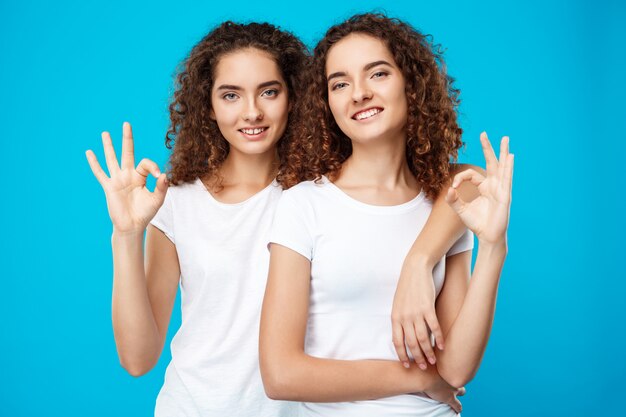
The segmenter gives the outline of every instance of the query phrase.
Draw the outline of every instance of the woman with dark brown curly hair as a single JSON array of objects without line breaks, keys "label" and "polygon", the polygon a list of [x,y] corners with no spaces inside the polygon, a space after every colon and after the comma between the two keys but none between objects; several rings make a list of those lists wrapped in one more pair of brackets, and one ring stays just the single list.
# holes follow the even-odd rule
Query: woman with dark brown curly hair
[{"label": "woman with dark brown curly hair", "polygon": [[[481,138],[487,163],[487,177],[471,168],[456,175],[445,197],[462,222],[479,237],[479,250],[472,278],[468,285],[473,239],[469,231],[464,232],[433,271],[437,297],[436,310],[447,345],[436,353],[436,366],[406,368],[396,358],[398,346],[391,320],[392,302],[404,258],[432,210],[432,201],[448,184],[450,161],[462,144],[456,118],[457,92],[443,71],[441,58],[424,36],[406,23],[380,15],[357,15],[330,29],[316,47],[304,109],[310,118],[303,135],[292,142],[286,172],[289,185],[307,179],[283,193],[270,234],[271,250],[270,270],[261,319],[260,364],[266,391],[271,398],[302,401],[301,415],[348,416],[418,416],[453,415],[461,409],[456,397],[476,372],[485,349],[494,313],[496,292],[505,256],[512,176],[513,158],[508,152],[508,138],[503,138],[499,162],[484,134]],[[477,186],[480,195],[470,203],[459,197],[458,188],[466,180]]]},{"label": "woman with dark brown curly hair", "polygon": [[[114,228],[112,238],[114,265],[114,279],[112,311],[115,339],[121,364],[134,377],[146,373],[155,365],[162,351],[179,282],[182,294],[182,323],[171,344],[172,358],[156,403],[155,416],[292,416],[292,404],[268,400],[263,389],[258,366],[258,324],[269,259],[266,240],[275,206],[282,192],[281,175],[286,158],[285,147],[292,135],[294,112],[299,98],[300,78],[308,61],[307,48],[294,36],[266,23],[241,24],[226,22],[217,27],[192,49],[178,78],[178,85],[170,109],[171,125],[166,138],[167,147],[173,147],[168,179],[153,161],[144,159],[135,167],[131,126],[124,123],[121,168],[118,164],[109,133],[103,132],[103,142],[110,178],[104,173],[91,150],[87,155],[92,170],[104,189]],[[158,178],[154,193],[145,188],[148,174]],[[143,244],[144,231],[146,238],[144,259]]]}]

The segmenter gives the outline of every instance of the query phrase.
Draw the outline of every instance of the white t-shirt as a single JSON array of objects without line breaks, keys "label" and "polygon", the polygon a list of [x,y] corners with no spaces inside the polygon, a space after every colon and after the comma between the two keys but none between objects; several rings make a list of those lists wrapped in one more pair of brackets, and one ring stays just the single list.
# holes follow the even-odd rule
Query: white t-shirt
[{"label": "white t-shirt", "polygon": [[[311,261],[310,303],[305,342],[305,352],[313,357],[347,360],[377,359],[398,361],[397,355],[392,342],[391,313],[394,295],[404,260],[431,212],[432,202],[422,193],[407,203],[394,206],[373,206],[353,199],[323,177],[322,183],[304,182],[284,192],[276,211],[269,241],[288,247]],[[333,403],[303,403],[300,412],[302,416],[456,416],[449,406],[423,396],[413,395],[400,395],[376,400]],[[448,252],[448,256],[469,250],[473,247],[473,235],[468,230]],[[434,270],[435,287],[438,295],[443,285],[445,262],[440,262]]]},{"label": "white t-shirt", "polygon": [[208,192],[200,180],[194,182],[169,188],[164,203],[151,223],[166,234],[176,247],[181,271],[180,283],[182,306],[182,324],[171,343],[172,359],[166,370],[165,381],[156,401],[155,417],[163,417],[288,416],[293,416],[296,409],[293,403],[269,400],[265,395],[258,364],[258,340],[260,312],[267,278],[269,260],[266,245],[273,214],[283,190],[275,182],[242,203],[235,204],[220,203]]}]

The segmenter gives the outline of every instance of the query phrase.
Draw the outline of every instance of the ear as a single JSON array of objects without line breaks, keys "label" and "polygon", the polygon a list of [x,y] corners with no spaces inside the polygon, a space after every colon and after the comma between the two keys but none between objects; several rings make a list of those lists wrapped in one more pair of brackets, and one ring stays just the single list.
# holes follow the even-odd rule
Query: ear
[{"label": "ear", "polygon": [[214,108],[211,108],[209,114],[209,118],[214,121],[216,121],[216,118],[215,113],[213,109]]}]

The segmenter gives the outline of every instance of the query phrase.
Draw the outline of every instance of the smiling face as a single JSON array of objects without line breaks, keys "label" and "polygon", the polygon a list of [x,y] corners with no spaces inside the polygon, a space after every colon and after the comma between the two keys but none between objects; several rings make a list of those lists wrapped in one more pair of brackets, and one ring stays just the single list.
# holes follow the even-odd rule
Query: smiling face
[{"label": "smiling face", "polygon": [[353,142],[362,143],[383,140],[404,140],[404,133],[407,121],[407,104],[404,78],[391,53],[382,40],[364,34],[354,33],[344,38],[331,47],[328,53],[326,63],[326,75],[328,82],[328,97],[330,109],[339,127]]},{"label": "smiling face", "polygon": [[267,53],[257,49],[247,48],[222,56],[215,68],[214,82],[211,97],[212,106],[210,117],[215,120],[221,133],[230,145],[230,152],[239,152],[245,154],[262,154],[268,152],[274,152],[276,143],[284,133],[287,124],[289,107],[287,87],[280,70],[273,58]]}]

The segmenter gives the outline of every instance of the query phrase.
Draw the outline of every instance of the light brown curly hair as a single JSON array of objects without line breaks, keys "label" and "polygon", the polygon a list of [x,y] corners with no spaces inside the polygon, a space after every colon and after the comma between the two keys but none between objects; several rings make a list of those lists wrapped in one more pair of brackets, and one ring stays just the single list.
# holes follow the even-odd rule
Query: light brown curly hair
[{"label": "light brown curly hair", "polygon": [[315,48],[309,74],[307,91],[301,103],[301,111],[307,118],[302,120],[303,125],[296,139],[289,144],[290,159],[284,174],[284,184],[289,187],[306,180],[319,180],[323,174],[332,180],[338,177],[342,164],[352,153],[351,141],[338,127],[330,110],[328,102],[328,91],[325,67],[329,50],[338,42],[350,34],[357,33],[366,34],[384,42],[402,73],[406,83],[407,110],[406,137],[406,158],[411,171],[423,188],[424,192],[432,199],[436,196],[449,178],[451,161],[456,160],[458,149],[464,144],[461,140],[462,129],[458,126],[456,110],[459,104],[459,90],[453,87],[453,79],[446,74],[441,48],[433,44],[430,36],[425,36],[405,22],[379,14],[367,14],[354,15],[344,22],[330,28]]},{"label": "light brown curly hair", "polygon": [[[193,49],[181,65],[181,69],[177,77],[176,89],[169,107],[170,122],[165,141],[167,148],[173,149],[169,160],[168,179],[174,185],[193,181],[197,178],[207,179],[211,183],[220,183],[219,170],[229,152],[229,144],[221,133],[216,122],[209,117],[212,105],[211,98],[216,66],[222,56],[242,49],[253,48],[269,53],[275,61],[287,85],[288,96],[291,107],[295,109],[301,95],[302,77],[309,60],[309,55],[305,46],[296,36],[267,23],[256,23],[240,24],[228,21],[221,24],[204,37]],[[286,161],[286,146],[293,134],[295,111],[290,111],[286,130],[277,144],[279,180]]]}]

